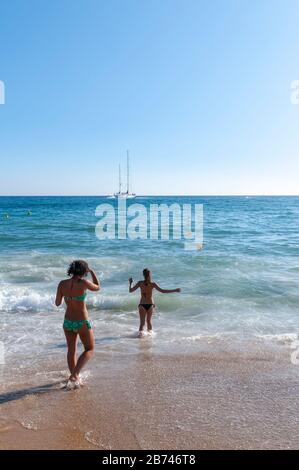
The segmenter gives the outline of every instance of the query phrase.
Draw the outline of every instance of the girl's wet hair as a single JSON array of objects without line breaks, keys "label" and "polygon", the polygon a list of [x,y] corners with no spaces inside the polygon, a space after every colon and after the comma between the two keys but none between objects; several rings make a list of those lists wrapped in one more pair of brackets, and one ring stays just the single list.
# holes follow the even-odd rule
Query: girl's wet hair
[{"label": "girl's wet hair", "polygon": [[68,270],[67,272],[68,276],[73,276],[75,275],[80,276],[84,276],[88,273],[89,269],[88,263],[86,261],[82,260],[74,260],[69,266]]},{"label": "girl's wet hair", "polygon": [[151,271],[147,268],[146,267],[143,271],[143,273],[144,279],[146,284],[148,284],[152,282],[151,277]]}]

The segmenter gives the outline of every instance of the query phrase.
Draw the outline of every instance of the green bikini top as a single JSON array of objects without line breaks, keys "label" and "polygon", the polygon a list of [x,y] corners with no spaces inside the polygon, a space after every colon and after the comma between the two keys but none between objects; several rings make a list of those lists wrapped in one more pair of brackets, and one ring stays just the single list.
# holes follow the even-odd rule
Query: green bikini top
[{"label": "green bikini top", "polygon": [[87,296],[87,295],[86,291],[85,293],[79,296],[64,296],[64,299],[67,300],[72,300],[85,301]]}]

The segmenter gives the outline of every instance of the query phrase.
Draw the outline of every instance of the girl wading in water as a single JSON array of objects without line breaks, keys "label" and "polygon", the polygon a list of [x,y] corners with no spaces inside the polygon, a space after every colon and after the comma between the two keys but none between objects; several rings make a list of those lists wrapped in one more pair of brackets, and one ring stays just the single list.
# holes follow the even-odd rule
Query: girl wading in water
[{"label": "girl wading in water", "polygon": [[165,293],[173,293],[182,291],[180,288],[172,289],[163,289],[158,286],[155,282],[152,282],[150,269],[145,268],[143,271],[144,281],[139,281],[132,287],[133,280],[131,277],[129,280],[129,292],[131,293],[140,288],[141,294],[140,302],[138,306],[139,308],[140,322],[139,333],[139,337],[143,337],[144,333],[143,329],[146,321],[147,323],[148,334],[152,334],[152,325],[151,321],[155,306],[153,298],[153,291],[155,288],[158,292]]},{"label": "girl wading in water", "polygon": [[[96,291],[100,290],[100,283],[95,273],[84,260],[75,260],[70,265],[67,274],[72,278],[61,281],[58,286],[55,304],[60,306],[64,297],[66,305],[65,317],[63,327],[66,338],[68,348],[67,359],[69,369],[71,374],[67,384],[67,388],[79,388],[81,384],[79,373],[84,366],[93,354],[94,348],[94,337],[86,306],[86,302],[87,290]],[[77,360],[77,347],[78,335],[83,343],[84,351]],[[90,273],[92,280],[85,279],[88,273]]]}]

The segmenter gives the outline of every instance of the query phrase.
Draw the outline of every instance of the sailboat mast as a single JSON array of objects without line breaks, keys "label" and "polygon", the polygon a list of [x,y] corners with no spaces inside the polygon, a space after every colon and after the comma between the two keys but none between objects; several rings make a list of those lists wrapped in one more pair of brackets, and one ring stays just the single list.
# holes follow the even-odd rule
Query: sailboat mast
[{"label": "sailboat mast", "polygon": [[127,179],[126,184],[127,182],[127,188],[126,192],[122,190],[123,185],[122,180],[121,168],[121,164],[119,164],[119,189],[117,193],[116,191],[112,197],[120,199],[132,199],[136,197],[136,194],[130,192],[130,165],[129,154],[129,150],[127,150]]},{"label": "sailboat mast", "polygon": [[129,152],[127,149],[127,194],[129,194],[129,186],[130,182],[129,177]]},{"label": "sailboat mast", "polygon": [[121,189],[122,185],[121,180],[121,167],[119,164],[119,193],[121,193]]}]

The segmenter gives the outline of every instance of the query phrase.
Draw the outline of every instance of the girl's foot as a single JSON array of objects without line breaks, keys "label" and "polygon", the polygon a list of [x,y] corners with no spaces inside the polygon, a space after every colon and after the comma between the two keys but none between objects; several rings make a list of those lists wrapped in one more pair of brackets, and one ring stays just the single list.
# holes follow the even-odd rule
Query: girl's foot
[{"label": "girl's foot", "polygon": [[84,386],[83,378],[82,377],[80,373],[78,375],[78,379],[77,379],[81,387]]},{"label": "girl's foot", "polygon": [[141,338],[145,336],[145,332],[141,330],[138,332],[138,337]]},{"label": "girl's foot", "polygon": [[78,389],[80,388],[80,384],[79,381],[74,381],[70,380],[67,382],[66,389],[69,390],[73,390]]},{"label": "girl's foot", "polygon": [[68,380],[66,387],[69,390],[77,389],[80,388],[81,384],[80,377],[79,375],[71,375]]}]

